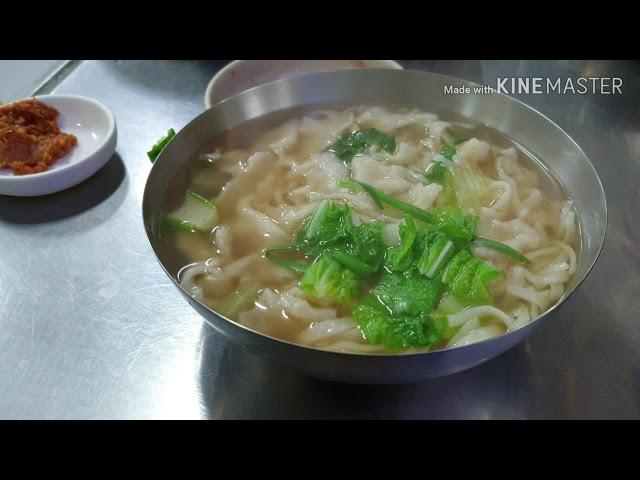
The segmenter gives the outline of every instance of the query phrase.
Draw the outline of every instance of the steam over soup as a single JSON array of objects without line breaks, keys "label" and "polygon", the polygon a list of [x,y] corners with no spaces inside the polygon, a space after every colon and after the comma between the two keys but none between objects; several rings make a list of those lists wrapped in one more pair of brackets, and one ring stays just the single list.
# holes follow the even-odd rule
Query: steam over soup
[{"label": "steam over soup", "polygon": [[423,351],[469,344],[503,334],[536,318],[559,300],[576,269],[577,216],[568,197],[531,161],[525,165],[515,147],[504,148],[473,137],[465,126],[440,120],[436,115],[416,110],[360,106],[340,111],[318,111],[291,119],[270,130],[223,135],[211,152],[190,163],[175,181],[165,203],[162,236],[163,255],[170,259],[182,287],[192,296],[231,319],[258,332],[304,345],[333,351],[391,353]]}]

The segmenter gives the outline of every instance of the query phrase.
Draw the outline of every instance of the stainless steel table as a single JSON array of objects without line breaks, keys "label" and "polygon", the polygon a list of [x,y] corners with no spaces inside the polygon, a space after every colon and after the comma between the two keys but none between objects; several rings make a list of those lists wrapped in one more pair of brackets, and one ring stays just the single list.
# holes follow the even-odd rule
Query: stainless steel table
[{"label": "stainless steel table", "polygon": [[628,62],[465,61],[403,61],[405,68],[432,70],[491,85],[503,76],[606,76],[623,78],[623,95],[515,95],[557,122],[585,149],[602,178],[609,203],[609,230],[603,253],[592,273],[575,295],[523,344],[493,360],[464,373],[415,385],[376,387],[335,384],[307,378],[265,362],[232,345],[206,325],[184,301],[159,267],[147,242],[141,219],[141,197],[150,165],[145,152],[169,127],[181,128],[203,109],[203,92],[210,77],[227,62],[162,61],[103,61],[75,63],[45,86],[45,90],[91,96],[107,104],[116,115],[119,131],[117,153],[102,170],[79,186],[48,197],[21,199],[0,196],[0,418],[313,418],[640,418],[640,141],[640,64]]}]

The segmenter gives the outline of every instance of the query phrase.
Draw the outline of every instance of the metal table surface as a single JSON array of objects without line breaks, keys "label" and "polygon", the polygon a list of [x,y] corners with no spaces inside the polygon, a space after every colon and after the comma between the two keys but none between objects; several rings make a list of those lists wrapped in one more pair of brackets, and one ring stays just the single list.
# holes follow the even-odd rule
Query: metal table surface
[{"label": "metal table surface", "polygon": [[640,216],[640,65],[631,62],[515,61],[402,61],[406,68],[425,69],[495,86],[497,77],[514,76],[574,77],[583,75],[623,78],[623,95],[514,95],[560,124],[583,148],[602,177],[609,205],[609,233],[599,262],[578,291],[524,343],[485,364],[459,374],[418,384],[398,386],[360,386],[331,383],[304,377],[264,361],[231,344],[202,321],[177,292],[156,261],[147,240],[141,218],[141,199],[150,164],[145,152],[169,127],[181,128],[203,110],[203,94],[208,80],[227,62],[215,61],[82,61],[56,77],[46,90],[91,96],[107,104],[116,116],[119,132],[117,153],[101,171],[73,189],[46,197],[23,199],[0,196],[0,418],[21,418],[459,418],[486,419],[537,418],[640,418]]}]

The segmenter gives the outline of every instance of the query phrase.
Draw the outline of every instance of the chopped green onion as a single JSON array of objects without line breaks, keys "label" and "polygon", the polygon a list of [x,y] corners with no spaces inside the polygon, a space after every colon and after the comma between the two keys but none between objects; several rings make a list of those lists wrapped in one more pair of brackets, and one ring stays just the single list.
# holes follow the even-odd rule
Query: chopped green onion
[{"label": "chopped green onion", "polygon": [[456,149],[446,144],[442,147],[441,154],[443,156],[448,160],[452,160],[456,152]]},{"label": "chopped green onion", "polygon": [[362,152],[369,147],[378,147],[389,153],[393,153],[396,148],[395,137],[384,133],[373,128],[362,130],[358,130],[354,132],[349,132],[342,135],[330,149],[339,158],[345,162],[351,161],[354,156]]},{"label": "chopped green onion", "polygon": [[473,243],[479,246],[487,248],[492,249],[512,258],[521,263],[525,264],[529,264],[532,262],[522,254],[507,245],[496,241],[481,237],[475,236],[473,239]]},{"label": "chopped green onion", "polygon": [[201,232],[200,228],[196,225],[188,221],[179,219],[174,217],[166,217],[164,221],[166,227],[176,230],[188,233],[196,233]]},{"label": "chopped green onion", "polygon": [[154,162],[161,152],[176,134],[173,128],[170,128],[166,136],[160,139],[152,148],[147,154],[152,163]]},{"label": "chopped green onion", "polygon": [[182,205],[166,217],[165,222],[165,226],[175,229],[191,233],[201,232],[203,233],[210,232],[218,221],[218,214],[214,203],[196,192],[187,189],[185,192],[185,199]]},{"label": "chopped green onion", "polygon": [[447,167],[443,164],[439,162],[433,162],[430,166],[425,174],[425,177],[433,182],[442,184],[444,180],[445,175],[448,171]]},{"label": "chopped green onion", "polygon": [[413,216],[416,219],[426,223],[433,223],[433,217],[427,212],[415,206],[397,199],[379,190],[372,186],[362,182],[344,179],[338,182],[339,187],[365,190],[372,198],[379,208],[383,208],[384,203],[385,204],[395,209]]},{"label": "chopped green onion", "polygon": [[187,189],[186,192],[194,198],[198,200],[204,204],[212,208],[216,208],[215,207],[214,203],[200,194],[192,190]]},{"label": "chopped green onion", "polygon": [[281,266],[292,269],[292,270],[303,273],[309,268],[309,265],[275,256],[274,253],[278,252],[291,251],[299,251],[299,246],[295,245],[277,246],[272,247],[265,250],[265,257],[269,260]]},{"label": "chopped green onion", "polygon": [[362,275],[372,275],[377,269],[358,259],[342,251],[334,251],[329,253],[329,256],[344,267],[352,271],[357,274]]}]

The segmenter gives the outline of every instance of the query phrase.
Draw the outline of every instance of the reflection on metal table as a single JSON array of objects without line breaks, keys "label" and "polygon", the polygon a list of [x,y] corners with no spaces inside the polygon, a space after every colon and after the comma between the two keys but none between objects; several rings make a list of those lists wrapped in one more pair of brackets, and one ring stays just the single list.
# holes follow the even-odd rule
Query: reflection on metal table
[{"label": "reflection on metal table", "polygon": [[226,62],[162,61],[90,61],[74,63],[46,84],[40,92],[72,93],[96,98],[112,109],[118,123],[119,141],[115,156],[94,176],[72,189],[46,197],[28,198],[0,197],[0,327],[0,418],[596,418],[640,418],[640,330],[635,323],[640,316],[640,256],[635,247],[640,239],[634,207],[640,204],[640,96],[640,64],[630,62],[516,61],[400,61],[404,67],[447,74],[493,86],[498,77],[622,77],[623,95],[514,95],[556,122],[579,143],[594,164],[603,182],[609,206],[609,230],[601,258],[579,290],[549,319],[523,343],[499,357],[466,372],[418,384],[397,386],[364,386],[330,383],[302,376],[262,360],[224,340],[191,309],[165,275],[149,247],[141,218],[142,193],[150,166],[145,151],[170,128],[180,129],[203,110],[203,95],[208,81]]}]

